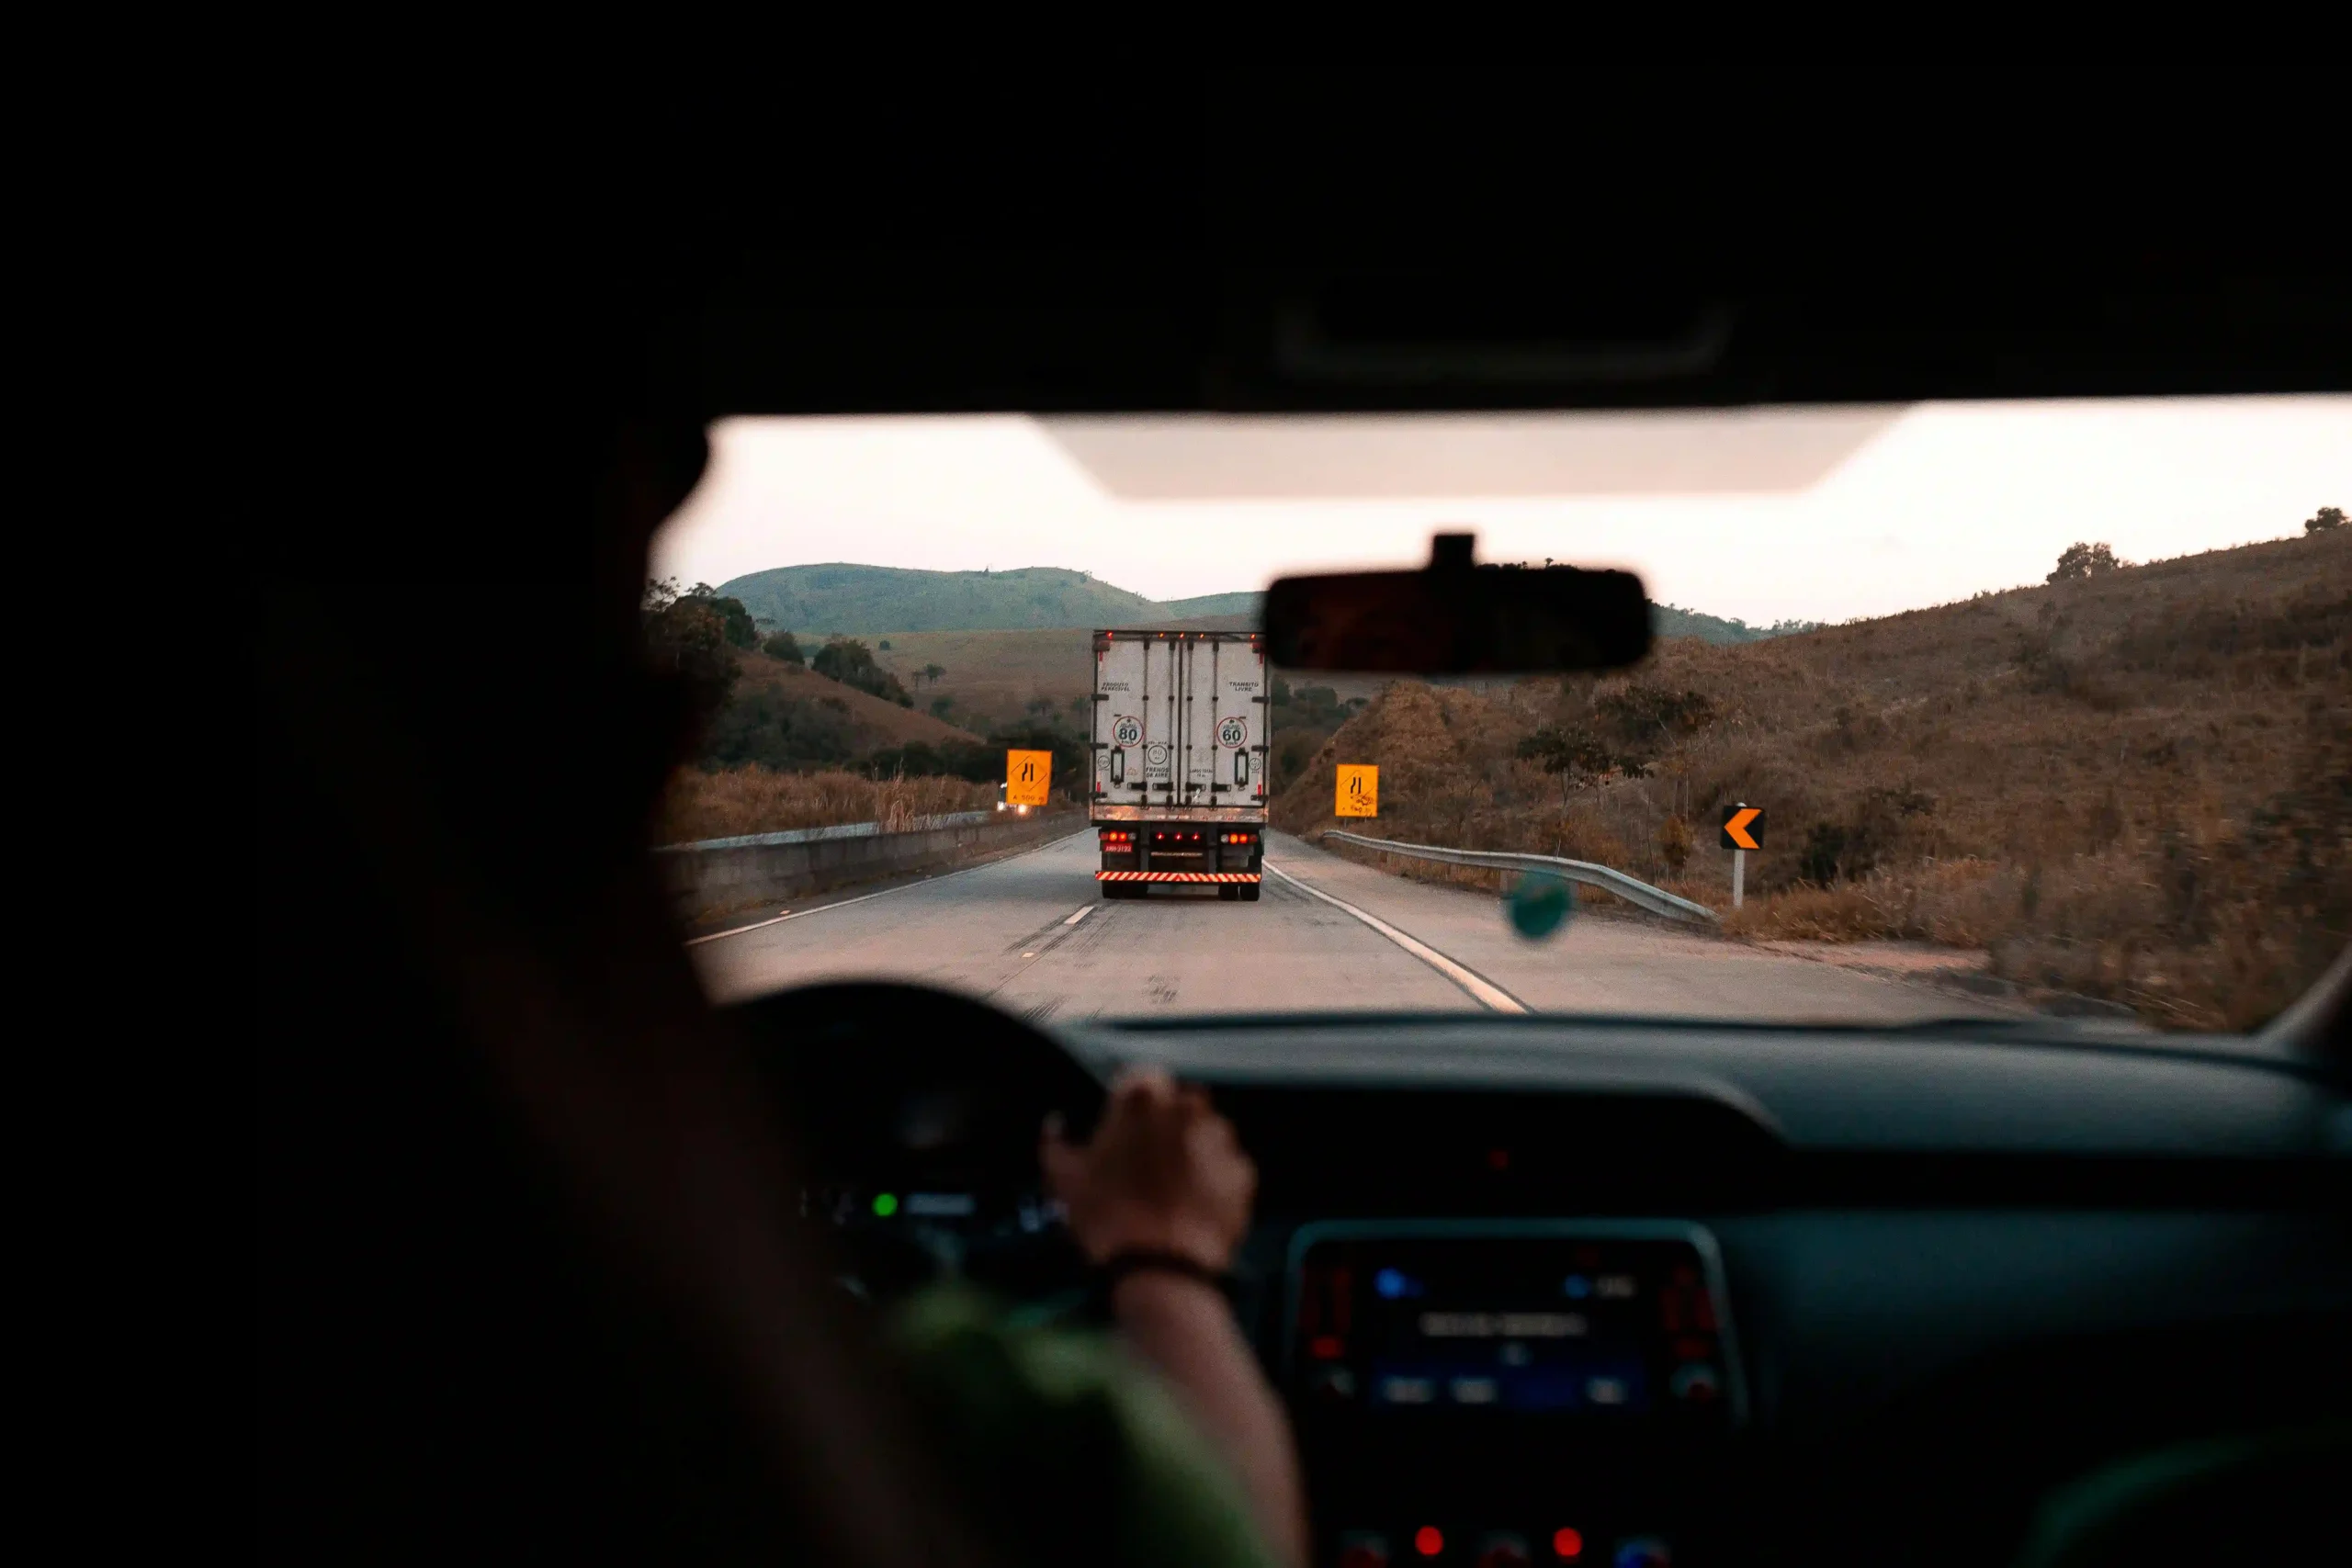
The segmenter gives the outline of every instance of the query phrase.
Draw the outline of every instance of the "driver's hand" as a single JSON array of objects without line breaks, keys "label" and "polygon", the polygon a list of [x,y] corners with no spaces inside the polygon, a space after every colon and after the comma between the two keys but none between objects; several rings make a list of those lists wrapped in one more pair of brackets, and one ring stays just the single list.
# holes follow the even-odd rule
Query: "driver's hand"
[{"label": "driver's hand", "polygon": [[1091,1142],[1080,1146],[1065,1141],[1058,1117],[1047,1119],[1041,1142],[1041,1163],[1048,1190],[1065,1206],[1069,1227],[1090,1261],[1099,1264],[1122,1252],[1144,1250],[1175,1253],[1213,1270],[1225,1271],[1248,1227],[1256,1180],[1255,1167],[1239,1146],[1231,1123],[1213,1109],[1204,1091],[1180,1086],[1159,1069],[1128,1069],[1115,1082]]}]

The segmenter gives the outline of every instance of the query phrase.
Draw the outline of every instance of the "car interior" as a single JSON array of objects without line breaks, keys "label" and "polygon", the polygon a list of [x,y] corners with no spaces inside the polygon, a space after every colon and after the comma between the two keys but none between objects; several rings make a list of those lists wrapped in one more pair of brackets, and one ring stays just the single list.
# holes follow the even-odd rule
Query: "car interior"
[{"label": "car interior", "polygon": [[[2209,141],[2186,108],[2120,145],[2089,129],[2146,87],[2002,86],[1999,135],[1964,83],[1639,79],[1525,93],[1282,74],[1219,79],[1198,141],[1192,88],[1054,101],[1111,128],[1081,147],[1043,110],[957,102],[996,130],[923,170],[876,161],[890,203],[812,194],[808,228],[643,246],[540,299],[530,221],[491,230],[515,264],[438,261],[418,343],[379,321],[355,333],[388,434],[316,450],[312,477],[432,449],[355,512],[362,539],[310,549],[257,620],[266,809],[278,824],[261,887],[261,1538],[273,1556],[373,1547],[903,1562],[990,1560],[957,1522],[858,1326],[928,1282],[969,1279],[1032,1322],[1090,1322],[1088,1274],[1039,1183],[1036,1130],[1050,1113],[1083,1131],[1121,1068],[1152,1065],[1209,1090],[1260,1172],[1232,1307],[1295,1426],[1319,1564],[2325,1561],[2346,1551],[2331,1494],[2352,1453],[2352,956],[2258,1033],[2154,1035],[2086,1019],[1957,1017],[1895,1025],[1295,1011],[1041,1024],[951,992],[879,982],[810,987],[708,1008],[642,871],[642,816],[678,713],[617,665],[608,602],[700,465],[692,433],[729,413],[1423,412],[2352,391],[2352,290],[2340,247],[2308,246],[2218,165],[2285,132]],[[552,802],[496,767],[514,737],[513,585],[546,579],[529,640],[582,652],[528,725],[572,736],[578,785]],[[395,660],[311,612],[299,586],[334,574],[431,645]],[[1885,128],[1918,137],[1894,197],[1853,194]],[[472,532],[455,572],[401,520],[429,503]],[[485,368],[427,416],[406,401],[441,355]],[[667,173],[633,171],[625,201],[658,233]],[[775,148],[798,123],[737,128]]]}]

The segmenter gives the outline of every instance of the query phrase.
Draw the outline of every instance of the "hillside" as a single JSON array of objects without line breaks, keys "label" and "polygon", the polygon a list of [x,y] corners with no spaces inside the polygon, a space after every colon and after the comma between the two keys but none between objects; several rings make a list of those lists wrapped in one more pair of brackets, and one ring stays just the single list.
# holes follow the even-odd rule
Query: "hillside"
[{"label": "hillside", "polygon": [[1252,626],[1256,625],[1263,597],[1263,592],[1252,591],[1215,594],[1164,602],[1159,606],[1160,616],[1172,621],[1208,617],[1230,618]]},{"label": "hillside", "polygon": [[830,563],[780,568],[740,577],[719,586],[719,593],[740,599],[757,621],[797,632],[865,637],[900,632],[1082,626],[1131,624],[1167,618],[1160,604],[1080,572],[1046,567],[989,572],[946,572]]},{"label": "hillside", "polygon": [[[1244,628],[1255,625],[1263,595],[1258,592],[1234,592],[1159,603],[1076,571],[1049,568],[1026,568],[997,572],[946,572],[838,563],[778,568],[731,579],[716,592],[740,600],[760,626],[799,633],[869,637],[913,633],[1139,626],[1181,622],[1196,626]],[[1776,631],[1669,605],[1654,605],[1654,626],[1661,637],[1692,637],[1716,643],[1747,642],[1776,635]]]},{"label": "hillside", "polygon": [[741,673],[724,708],[714,720],[704,750],[709,763],[730,767],[754,763],[779,770],[846,762],[883,747],[920,740],[933,745],[970,737],[943,721],[755,651],[738,654]]},{"label": "hillside", "polygon": [[1496,692],[1397,682],[1339,730],[1275,806],[1276,821],[1295,831],[1328,826],[1337,761],[1381,765],[1383,835],[1474,847],[1522,849],[1601,861],[1725,908],[1729,856],[1714,846],[1719,807],[1741,801],[1768,809],[1768,839],[1748,867],[1750,902],[1729,929],[1752,937],[1922,940],[1988,951],[1995,974],[2027,986],[2110,998],[2165,1026],[2253,1026],[2308,987],[2352,938],[2352,535],[2341,533],[2209,553],[1838,627],[1729,646],[1671,638],[1629,675],[1535,679]]}]

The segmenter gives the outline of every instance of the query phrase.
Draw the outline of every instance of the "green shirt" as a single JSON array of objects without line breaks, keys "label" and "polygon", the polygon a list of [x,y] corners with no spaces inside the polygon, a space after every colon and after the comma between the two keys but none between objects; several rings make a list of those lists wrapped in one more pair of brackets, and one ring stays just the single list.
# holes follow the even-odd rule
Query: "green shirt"
[{"label": "green shirt", "polygon": [[1005,1562],[1026,1564],[1184,1565],[1188,1568],[1279,1568],[1279,1560],[1262,1540],[1240,1484],[1164,1384],[1107,1333],[1061,1326],[1015,1326],[989,1299],[962,1287],[935,1287],[915,1296],[897,1314],[892,1334],[941,1429],[992,1541]]}]

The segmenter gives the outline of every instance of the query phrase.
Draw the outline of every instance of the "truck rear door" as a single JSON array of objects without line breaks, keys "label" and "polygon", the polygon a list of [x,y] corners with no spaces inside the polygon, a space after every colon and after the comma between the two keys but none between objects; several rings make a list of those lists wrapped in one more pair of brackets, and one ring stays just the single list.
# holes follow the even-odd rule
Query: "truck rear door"
[{"label": "truck rear door", "polygon": [[1247,638],[1193,638],[1184,643],[1184,803],[1198,806],[1243,807],[1262,804],[1261,758],[1266,717],[1261,651]]},{"label": "truck rear door", "polygon": [[1094,712],[1095,785],[1103,805],[1144,806],[1170,797],[1163,791],[1155,795],[1149,785],[1169,783],[1173,777],[1172,751],[1174,663],[1167,646],[1152,639],[1098,633],[1095,640],[1096,675]]}]

